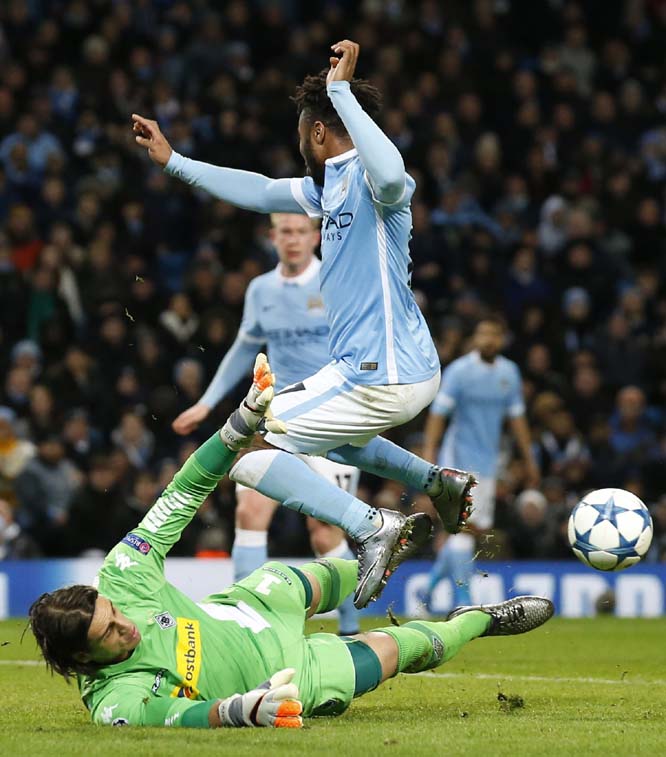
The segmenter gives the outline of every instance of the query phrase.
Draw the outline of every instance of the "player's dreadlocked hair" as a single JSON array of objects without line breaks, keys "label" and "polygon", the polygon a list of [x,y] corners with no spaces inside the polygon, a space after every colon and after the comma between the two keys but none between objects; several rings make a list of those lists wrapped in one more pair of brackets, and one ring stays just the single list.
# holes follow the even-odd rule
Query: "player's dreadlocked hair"
[{"label": "player's dreadlocked hair", "polygon": [[[306,76],[302,84],[297,87],[295,94],[291,99],[296,105],[299,117],[303,112],[309,121],[320,121],[329,129],[340,135],[346,135],[346,130],[329,97],[326,90],[326,80],[329,69],[324,69],[317,74]],[[351,90],[364,111],[374,119],[380,111],[381,105],[381,94],[378,89],[367,80],[354,78],[351,81]]]},{"label": "player's dreadlocked hair", "polygon": [[94,664],[80,662],[74,655],[88,650],[88,641],[87,636],[94,612],[98,591],[93,586],[76,585],[41,595],[31,606],[29,612],[29,623],[48,668],[61,675],[69,682],[70,677],[77,674],[94,674],[97,668]]}]

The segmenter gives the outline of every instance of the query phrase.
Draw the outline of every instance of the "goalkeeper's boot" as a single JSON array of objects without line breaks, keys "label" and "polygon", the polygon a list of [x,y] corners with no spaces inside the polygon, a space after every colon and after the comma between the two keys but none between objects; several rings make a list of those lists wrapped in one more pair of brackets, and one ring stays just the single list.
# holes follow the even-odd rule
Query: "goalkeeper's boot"
[{"label": "goalkeeper's boot", "polygon": [[477,484],[476,478],[468,472],[452,468],[439,468],[435,475],[439,477],[441,484],[441,491],[437,494],[430,494],[431,500],[442,521],[444,528],[448,533],[453,534],[460,532],[472,511],[473,503],[471,493],[472,488]]},{"label": "goalkeeper's boot", "polygon": [[491,617],[491,623],[482,636],[503,636],[521,634],[532,630],[540,626],[550,619],[554,612],[554,606],[551,600],[543,597],[533,596],[519,596],[497,604],[458,607],[449,613],[446,620],[450,620],[464,613],[472,611],[483,611]]},{"label": "goalkeeper's boot", "polygon": [[358,545],[358,583],[354,598],[354,606],[359,609],[366,606],[369,602],[378,598],[391,575],[400,564],[419,549],[431,537],[432,525],[430,518],[422,513],[407,516],[391,510],[379,509],[383,521],[378,530]]}]

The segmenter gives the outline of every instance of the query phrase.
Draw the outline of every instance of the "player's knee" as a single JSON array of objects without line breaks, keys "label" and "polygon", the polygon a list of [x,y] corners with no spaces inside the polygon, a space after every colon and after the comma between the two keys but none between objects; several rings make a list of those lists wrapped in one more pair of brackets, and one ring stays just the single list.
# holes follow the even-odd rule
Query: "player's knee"
[{"label": "player's knee", "polygon": [[397,674],[399,662],[399,648],[395,639],[388,634],[376,631],[359,634],[353,637],[367,646],[375,654],[380,666],[381,673],[379,682],[383,682]]},{"label": "player's knee", "polygon": [[235,523],[237,528],[249,530],[268,530],[272,518],[277,505],[275,502],[257,492],[249,490],[239,493],[237,500],[237,504],[235,518]]},{"label": "player's knee", "polygon": [[307,617],[310,617],[316,613],[321,602],[322,594],[321,586],[317,577],[307,570],[302,571],[302,575],[308,583],[309,587],[309,593],[306,586],[306,604],[308,607]]},{"label": "player's knee", "polygon": [[[312,549],[317,556],[342,556],[347,547],[343,532],[338,528],[317,522],[314,524],[309,524],[310,540]],[[339,548],[340,554],[335,554]]]}]

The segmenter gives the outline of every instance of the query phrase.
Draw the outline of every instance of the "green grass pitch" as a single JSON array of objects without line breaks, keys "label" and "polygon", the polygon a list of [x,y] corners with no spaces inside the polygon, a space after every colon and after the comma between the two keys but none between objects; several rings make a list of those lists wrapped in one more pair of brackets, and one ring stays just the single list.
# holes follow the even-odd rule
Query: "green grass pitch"
[{"label": "green grass pitch", "polygon": [[[69,687],[33,662],[38,658],[30,634],[20,643],[24,621],[0,622],[0,741],[3,755],[84,755],[88,757],[99,755],[248,755],[266,757],[277,755],[364,755],[447,755],[520,755],[658,755],[666,752],[666,619],[634,620],[605,617],[586,620],[556,619],[531,634],[510,638],[484,639],[470,643],[455,660],[433,672],[414,676],[401,675],[355,703],[342,718],[309,720],[305,729],[294,732],[261,730],[190,731],[178,729],[102,728],[90,725],[74,686]],[[309,630],[331,629],[331,623],[313,622]],[[364,623],[365,628],[386,624],[385,619]]]}]

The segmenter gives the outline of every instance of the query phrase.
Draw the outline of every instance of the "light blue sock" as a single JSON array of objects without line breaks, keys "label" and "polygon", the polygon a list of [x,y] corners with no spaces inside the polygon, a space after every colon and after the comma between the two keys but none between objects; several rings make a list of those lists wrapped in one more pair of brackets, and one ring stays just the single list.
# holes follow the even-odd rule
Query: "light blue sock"
[{"label": "light blue sock", "polygon": [[320,520],[338,526],[358,542],[362,542],[376,531],[382,524],[381,515],[378,511],[316,474],[300,459],[286,452],[273,450],[262,450],[243,455],[230,472],[230,479],[256,490],[291,509]]},{"label": "light blue sock", "polygon": [[447,577],[451,579],[453,590],[453,606],[467,605],[471,604],[470,584],[473,573],[473,565],[475,544],[473,537],[469,534],[458,534],[449,537],[438,553],[434,564],[429,576],[429,583],[428,590],[431,595],[437,584],[442,578]]},{"label": "light blue sock", "polygon": [[464,605],[468,605],[472,604],[470,589],[470,585],[473,572],[474,546],[473,538],[468,534],[458,534],[450,537],[449,541],[454,543],[458,536],[468,537],[471,542],[471,546],[450,546],[450,556],[451,576],[454,591],[453,598],[453,603],[454,607]]},{"label": "light blue sock", "polygon": [[[349,595],[338,607],[339,617],[339,634],[343,636],[352,635],[360,632],[360,614],[353,604],[353,596]],[[340,545],[329,552],[319,555],[324,558],[335,557],[350,560],[356,559],[352,551],[346,541],[342,541]]]},{"label": "light blue sock", "polygon": [[233,547],[231,553],[234,569],[234,581],[238,582],[263,565],[268,560],[267,545],[268,531],[258,531],[236,528]]},{"label": "light blue sock", "polygon": [[439,549],[429,574],[427,592],[430,597],[438,584],[444,577],[448,577],[449,573],[448,558],[448,554],[446,550],[446,542]]},{"label": "light blue sock", "polygon": [[342,446],[332,450],[327,454],[327,458],[335,462],[351,465],[365,471],[381,477],[396,480],[411,488],[421,491],[428,491],[435,478],[438,467],[417,456],[405,449],[378,435],[363,447],[355,447],[351,445]]}]

